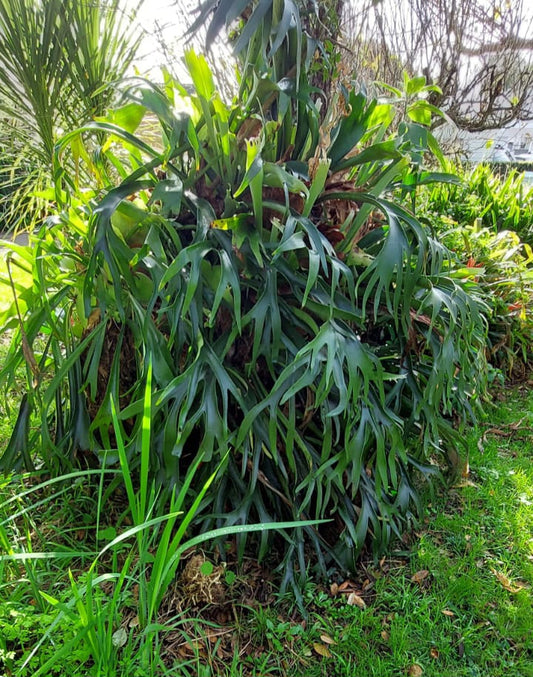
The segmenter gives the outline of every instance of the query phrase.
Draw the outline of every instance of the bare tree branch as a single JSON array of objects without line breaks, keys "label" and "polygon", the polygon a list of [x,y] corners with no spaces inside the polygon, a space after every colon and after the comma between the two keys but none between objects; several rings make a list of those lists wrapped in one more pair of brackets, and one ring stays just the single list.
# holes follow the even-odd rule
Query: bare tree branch
[{"label": "bare tree branch", "polygon": [[533,119],[533,37],[533,17],[526,11],[525,0],[502,3],[498,0],[406,0],[400,4],[395,0],[363,0],[346,6],[343,23],[344,35],[348,46],[356,56],[345,57],[356,74],[365,81],[385,81],[393,85],[401,85],[404,69],[411,75],[424,74],[427,80],[440,86],[442,94],[431,94],[431,103],[441,107],[458,126],[474,131],[498,127],[517,120]]}]

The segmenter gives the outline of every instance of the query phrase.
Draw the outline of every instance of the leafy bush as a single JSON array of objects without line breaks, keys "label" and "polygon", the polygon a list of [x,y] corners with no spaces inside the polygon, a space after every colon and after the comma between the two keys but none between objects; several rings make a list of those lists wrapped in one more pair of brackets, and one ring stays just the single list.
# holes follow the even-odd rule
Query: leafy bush
[{"label": "leafy bush", "polygon": [[512,172],[504,179],[492,174],[487,166],[478,166],[470,174],[459,168],[458,172],[463,180],[460,184],[435,185],[418,191],[420,215],[427,219],[445,245],[456,253],[456,274],[477,283],[477,292],[489,309],[488,356],[491,362],[508,374],[520,375],[530,358],[533,339],[533,324],[531,320],[531,311],[533,307],[533,257],[530,244],[533,240],[533,189],[525,190],[522,184],[522,177]]},{"label": "leafy bush", "polygon": [[527,171],[533,171],[533,162],[529,161],[515,161],[517,162],[501,163],[490,163],[488,165],[493,173],[499,175],[505,175],[511,172],[515,171],[521,173]]},{"label": "leafy bush", "polygon": [[[370,533],[374,550],[379,552],[419,509],[418,475],[434,476],[433,456],[459,441],[450,417],[464,418],[483,385],[485,324],[477,302],[468,294],[469,283],[446,275],[448,252],[411,214],[389,198],[395,185],[408,184],[411,171],[418,172],[422,146],[430,139],[426,126],[406,120],[396,136],[387,138],[387,125],[393,117],[392,105],[368,101],[346,82],[333,96],[326,111],[317,104],[321,94],[309,86],[288,24],[270,37],[274,61],[285,48],[286,63],[273,80],[248,60],[238,102],[227,106],[218,95],[205,60],[190,51],[185,58],[193,86],[187,89],[167,79],[164,89],[142,82],[128,92],[132,101],[114,114],[113,121],[99,121],[66,136],[59,147],[56,166],[58,213],[41,231],[27,256],[34,269],[34,287],[22,296],[28,308],[23,329],[12,319],[16,337],[2,375],[6,381],[22,358],[17,348],[23,341],[30,383],[14,434],[1,462],[3,469],[20,465],[32,449],[40,449],[39,461],[56,470],[75,459],[90,463],[113,460],[112,400],[117,402],[129,460],[134,467],[141,457],[143,397],[149,363],[153,364],[152,447],[150,470],[164,486],[182,485],[189,468],[198,465],[196,493],[219,466],[223,471],[199,505],[201,528],[331,518],[327,527],[300,526],[293,533],[264,531],[256,545],[261,558],[275,545],[284,561],[285,583],[294,582],[294,566],[305,577],[310,546],[322,571],[331,565],[351,570]],[[60,162],[71,147],[92,134],[103,141],[98,154],[83,156],[97,188],[79,184]],[[143,115],[159,122],[160,142],[151,146],[134,134]],[[39,332],[49,338],[43,353],[34,356],[31,347]],[[39,411],[40,429],[29,429],[30,410]],[[244,533],[238,542],[241,554],[246,544]]]},{"label": "leafy bush", "polygon": [[488,165],[479,165],[473,169],[450,166],[450,169],[460,177],[461,181],[454,184],[437,184],[421,194],[421,206],[438,220],[440,215],[446,215],[462,226],[471,226],[478,218],[481,225],[497,231],[514,230],[523,241],[533,245],[533,187],[529,188],[523,185],[523,174],[513,171],[502,177],[493,173]]},{"label": "leafy bush", "polygon": [[439,231],[444,243],[457,254],[457,270],[453,273],[475,281],[479,294],[490,311],[488,315],[488,358],[491,363],[509,375],[524,376],[524,366],[531,360],[533,339],[533,251],[527,243],[522,243],[514,231],[495,232],[492,228],[481,228],[478,223],[461,227],[447,219],[441,219]]}]

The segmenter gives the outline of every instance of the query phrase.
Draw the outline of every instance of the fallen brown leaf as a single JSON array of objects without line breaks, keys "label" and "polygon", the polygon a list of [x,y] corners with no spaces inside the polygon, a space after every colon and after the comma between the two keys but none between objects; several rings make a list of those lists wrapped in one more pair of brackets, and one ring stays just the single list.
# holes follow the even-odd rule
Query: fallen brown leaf
[{"label": "fallen brown leaf", "polygon": [[411,577],[411,581],[420,584],[427,578],[429,574],[429,570],[421,570],[417,572]]},{"label": "fallen brown leaf", "polygon": [[430,654],[431,658],[435,659],[439,658],[440,653],[439,652],[435,647],[432,647],[430,650]]},{"label": "fallen brown leaf", "polygon": [[408,673],[409,677],[419,677],[423,674],[423,670],[418,664],[414,664],[409,668]]},{"label": "fallen brown leaf", "polygon": [[491,568],[491,571],[496,577],[504,589],[514,594],[516,594],[522,590],[528,587],[527,584],[521,581],[517,581],[513,584],[510,579],[500,572],[496,570]]},{"label": "fallen brown leaf", "polygon": [[317,642],[313,642],[313,647],[316,653],[323,657],[324,657],[328,658],[332,656],[327,646],[323,644]]},{"label": "fallen brown leaf", "polygon": [[349,605],[353,605],[357,606],[362,609],[366,608],[366,604],[364,600],[358,595],[353,592],[348,595],[347,600],[347,604]]},{"label": "fallen brown leaf", "polygon": [[320,638],[324,643],[329,645],[336,644],[335,640],[332,639],[329,635],[323,634],[319,636],[321,637]]},{"label": "fallen brown leaf", "polygon": [[456,616],[455,615],[454,612],[451,611],[447,609],[443,609],[442,612],[445,616],[452,617]]},{"label": "fallen brown leaf", "polygon": [[468,487],[479,488],[479,485],[478,485],[474,482],[468,479],[461,479],[460,481],[454,484],[454,488],[463,488]]}]

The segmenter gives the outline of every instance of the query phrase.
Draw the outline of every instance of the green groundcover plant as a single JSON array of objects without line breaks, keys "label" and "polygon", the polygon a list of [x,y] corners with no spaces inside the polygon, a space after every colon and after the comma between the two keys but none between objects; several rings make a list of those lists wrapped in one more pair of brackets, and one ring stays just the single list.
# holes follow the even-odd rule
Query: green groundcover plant
[{"label": "green groundcover plant", "polygon": [[440,240],[453,251],[456,259],[456,274],[474,280],[489,311],[488,353],[489,361],[509,375],[522,376],[526,365],[530,361],[533,342],[532,308],[533,304],[533,254],[530,243],[533,220],[533,191],[524,189],[521,177],[513,172],[504,180],[492,174],[487,166],[478,166],[473,170],[455,168],[461,181],[454,184],[435,184],[419,191],[419,216],[434,228]]},{"label": "green groundcover plant", "polygon": [[[33,288],[20,292],[18,307],[4,318],[16,335],[1,375],[5,383],[25,359],[30,387],[23,398],[14,434],[0,462],[3,470],[39,464],[57,472],[76,464],[119,461],[111,402],[117,403],[120,432],[131,468],[140,466],[144,392],[150,363],[152,367],[152,443],[148,469],[161,485],[182,487],[189,468],[198,467],[189,491],[194,497],[218,468],[220,473],[198,503],[197,525],[201,530],[244,524],[329,519],[328,525],[301,525],[289,533],[264,530],[254,542],[260,558],[276,547],[287,584],[306,575],[310,553],[320,569],[352,569],[369,535],[376,553],[419,511],[419,479],[436,475],[435,458],[459,442],[451,418],[465,419],[483,388],[485,327],[483,304],[472,295],[476,283],[450,274],[449,252],[413,215],[392,197],[394,189],[449,176],[427,174],[420,163],[426,150],[439,151],[427,125],[423,79],[406,80],[409,94],[421,94],[407,109],[395,135],[387,130],[396,113],[394,104],[368,100],[331,62],[316,58],[315,45],[305,34],[295,4],[259,3],[237,38],[243,73],[238,100],[228,104],[220,98],[204,58],[189,51],[184,58],[191,84],[131,82],[123,108],[66,136],[56,148],[56,214],[45,224],[29,249],[17,249],[20,259],[33,270]],[[318,70],[339,83],[326,101],[308,75]],[[226,18],[227,2],[214,13],[212,30],[216,32]],[[151,144],[136,133],[141,121],[152,123]],[[237,539],[240,554],[252,539],[244,533]],[[70,171],[72,152],[85,171]],[[45,348],[38,352],[33,343],[42,334]]]}]

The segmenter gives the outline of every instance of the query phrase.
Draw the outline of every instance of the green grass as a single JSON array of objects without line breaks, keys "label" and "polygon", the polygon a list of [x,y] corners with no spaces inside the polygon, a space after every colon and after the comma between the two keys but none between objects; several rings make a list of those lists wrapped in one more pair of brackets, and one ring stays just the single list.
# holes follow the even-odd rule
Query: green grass
[{"label": "green grass", "polygon": [[[0,545],[2,552],[61,552],[65,557],[19,561],[0,558],[0,675],[63,675],[103,676],[186,675],[326,677],[425,675],[429,677],[533,677],[533,395],[524,387],[497,401],[484,424],[469,433],[470,474],[430,503],[426,520],[381,563],[363,562],[358,580],[335,583],[341,588],[332,596],[332,583],[310,583],[303,593],[308,616],[304,619],[291,598],[281,598],[276,605],[243,602],[242,588],[260,585],[258,575],[229,571],[222,579],[226,605],[194,609],[173,584],[152,621],[140,631],[138,615],[149,584],[146,573],[153,569],[158,546],[148,536],[131,539],[138,549],[119,543],[91,570],[96,552],[128,526],[128,498],[124,492],[110,494],[105,502],[99,492],[99,476],[85,475],[23,495],[37,481],[25,475],[0,481]],[[9,420],[0,430],[0,453],[5,443]],[[214,575],[209,567],[203,571],[205,586]],[[98,654],[108,657],[97,666]]]}]

